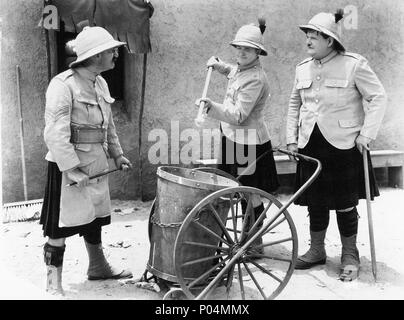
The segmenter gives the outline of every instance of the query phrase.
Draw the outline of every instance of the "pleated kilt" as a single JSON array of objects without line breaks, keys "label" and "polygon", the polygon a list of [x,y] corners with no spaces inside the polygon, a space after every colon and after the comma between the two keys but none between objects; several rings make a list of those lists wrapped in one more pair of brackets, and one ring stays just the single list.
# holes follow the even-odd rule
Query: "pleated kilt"
[{"label": "pleated kilt", "polygon": [[260,157],[255,166],[255,170],[251,174],[243,175],[242,176],[239,181],[244,186],[254,187],[270,193],[276,191],[279,186],[275,162],[272,149],[271,142],[269,141],[263,144],[253,145],[249,145],[239,144],[222,135],[221,142],[221,160],[217,168],[232,175],[236,178],[254,161]]},{"label": "pleated kilt", "polygon": [[[322,169],[318,177],[294,203],[303,206],[327,206],[329,210],[344,209],[358,205],[359,199],[366,199],[366,194],[364,172],[363,157],[356,146],[350,149],[344,150],[338,149],[331,145],[323,136],[317,125],[315,126],[308,143],[303,149],[298,150],[299,153],[318,159],[322,165]],[[300,160],[297,165],[295,185],[295,192],[308,180],[315,170],[317,164]],[[371,199],[379,195],[379,192],[369,152],[368,150],[368,162]]]},{"label": "pleated kilt", "polygon": [[110,216],[95,219],[95,220],[90,223],[73,227],[60,227],[58,226],[60,210],[60,200],[61,192],[62,174],[58,168],[57,164],[54,162],[48,162],[47,182],[46,184],[42,210],[40,220],[40,224],[42,224],[43,234],[53,239],[68,237],[77,234],[84,235],[104,225],[110,224],[111,220]]}]

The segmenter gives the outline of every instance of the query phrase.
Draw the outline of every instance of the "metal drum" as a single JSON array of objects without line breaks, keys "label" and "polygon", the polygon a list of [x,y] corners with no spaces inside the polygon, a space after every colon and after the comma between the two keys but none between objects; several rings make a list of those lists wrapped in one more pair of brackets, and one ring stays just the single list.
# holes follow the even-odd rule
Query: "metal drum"
[{"label": "metal drum", "polygon": [[[155,203],[150,218],[150,252],[147,267],[148,271],[160,278],[173,282],[178,282],[175,274],[174,259],[174,248],[177,235],[183,221],[187,215],[200,201],[213,192],[229,187],[238,186],[237,182],[216,174],[204,172],[197,170],[170,166],[158,167],[157,173],[158,179]],[[192,226],[188,231],[189,241],[217,245],[218,240],[212,237],[198,226]],[[186,268],[184,276],[188,279],[194,279],[210,268],[213,261],[206,261]],[[221,220],[225,223],[229,209],[229,202],[219,198],[213,205]],[[186,255],[191,260],[205,257],[214,254],[214,249],[201,247],[199,251],[191,247]],[[212,215],[201,212],[198,218],[198,222],[218,233],[218,224],[214,223]]]}]

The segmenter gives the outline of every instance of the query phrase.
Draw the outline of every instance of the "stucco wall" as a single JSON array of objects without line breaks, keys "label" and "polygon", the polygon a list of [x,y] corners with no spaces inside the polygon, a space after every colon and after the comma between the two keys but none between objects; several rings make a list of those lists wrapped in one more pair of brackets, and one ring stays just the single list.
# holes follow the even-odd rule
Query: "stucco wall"
[{"label": "stucco wall", "polygon": [[[170,124],[168,120],[178,120],[181,128],[194,127],[193,120],[197,111],[193,104],[196,98],[201,96],[206,74],[205,63],[210,56],[216,55],[227,61],[234,61],[232,48],[228,45],[241,25],[256,22],[259,15],[264,15],[267,22],[267,29],[265,33],[265,45],[270,55],[261,58],[261,62],[269,77],[271,93],[267,118],[272,135],[273,145],[285,145],[285,124],[288,101],[293,82],[295,65],[306,57],[305,42],[305,35],[297,28],[297,24],[305,24],[312,16],[321,11],[332,12],[339,7],[343,8],[348,5],[356,5],[358,12],[358,20],[357,29],[343,30],[344,43],[348,51],[360,53],[366,57],[384,85],[389,97],[388,107],[379,136],[372,145],[372,149],[404,149],[404,114],[402,106],[404,71],[403,39],[404,15],[404,2],[391,0],[387,1],[313,1],[309,0],[295,1],[276,0],[270,1],[248,1],[238,0],[216,1],[179,0],[173,1],[153,0],[156,10],[151,22],[151,36],[153,51],[149,59],[145,118],[143,130],[145,134],[157,127],[163,127],[170,133]],[[208,94],[213,99],[219,102],[223,99],[226,81],[223,76],[213,73]],[[156,166],[148,166],[142,170],[149,172],[148,193],[153,197]],[[155,142],[143,141],[143,156]],[[218,127],[217,121],[209,121],[207,127]]]},{"label": "stucco wall", "polygon": [[[135,165],[135,169],[128,177],[120,173],[110,177],[112,197],[149,199],[154,197],[157,165],[150,164],[148,151],[156,142],[147,138],[156,129],[164,129],[170,138],[172,132],[171,121],[181,129],[195,128],[193,120],[198,112],[193,101],[201,96],[206,74],[205,63],[210,56],[216,55],[227,61],[233,61],[233,52],[229,43],[240,26],[257,21],[258,15],[264,15],[267,21],[265,43],[269,56],[261,58],[261,62],[269,77],[271,94],[267,116],[274,146],[285,144],[285,124],[288,100],[293,81],[295,65],[306,57],[304,35],[296,26],[305,23],[315,14],[321,11],[333,12],[336,8],[354,4],[358,11],[358,29],[343,30],[343,39],[348,51],[360,53],[366,57],[384,85],[389,96],[388,109],[377,140],[372,145],[373,149],[404,149],[404,113],[402,109],[404,74],[403,36],[404,20],[404,2],[393,0],[381,1],[373,0],[365,1],[271,0],[226,0],[222,1],[204,0],[152,0],[155,10],[151,23],[151,35],[152,51],[147,58],[146,94],[141,129],[142,135],[139,147],[140,90],[142,57],[137,55],[128,57],[125,63],[125,105],[114,105],[114,112],[123,147]],[[31,198],[42,197],[45,170],[43,158],[46,151],[42,138],[44,95],[47,81],[44,37],[37,25],[42,4],[41,0],[21,0],[7,3],[7,9],[2,1],[1,13],[3,18],[2,58],[1,72],[2,108],[3,202],[22,200],[23,196],[18,134],[18,119],[14,72],[15,64],[20,64],[22,71],[22,99],[25,119],[27,165],[28,187]],[[222,101],[227,79],[213,72],[208,94],[213,100]],[[217,121],[207,121],[206,128],[217,128]],[[180,150],[186,142],[182,142],[178,144]],[[170,147],[167,156],[171,159]],[[178,151],[172,155],[177,158]],[[168,140],[169,145],[175,141]]]},{"label": "stucco wall", "polygon": [[47,71],[45,41],[43,31],[37,25],[41,16],[42,0],[30,0],[8,1],[1,0],[0,12],[2,17],[1,62],[1,99],[2,117],[1,121],[2,139],[1,144],[2,160],[2,173],[3,201],[8,202],[24,200],[19,131],[19,112],[17,102],[16,65],[20,65],[20,87],[23,118],[28,197],[32,199],[41,198],[43,192],[45,164],[43,159],[46,151],[43,141],[42,133],[43,127],[44,93],[47,83]]}]

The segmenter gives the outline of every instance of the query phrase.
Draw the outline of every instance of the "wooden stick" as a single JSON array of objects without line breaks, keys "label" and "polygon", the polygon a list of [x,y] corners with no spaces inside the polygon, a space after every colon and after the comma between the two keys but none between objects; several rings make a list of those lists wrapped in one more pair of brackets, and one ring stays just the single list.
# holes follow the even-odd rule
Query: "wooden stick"
[{"label": "wooden stick", "polygon": [[[90,180],[96,178],[109,174],[113,172],[121,170],[121,168],[116,168],[114,169],[108,170],[108,171],[97,174],[89,177]],[[77,182],[73,182],[66,185],[67,186],[72,186],[77,184]]]},{"label": "wooden stick", "polygon": [[[214,67],[208,67],[208,71],[207,74],[203,91],[202,95],[202,99],[206,98],[209,84],[213,68]],[[203,122],[203,112],[205,104],[205,101],[201,101],[199,107],[197,118],[195,120],[196,123],[201,122]]]},{"label": "wooden stick", "polygon": [[19,110],[20,136],[21,161],[22,164],[23,182],[24,200],[26,201],[28,200],[27,189],[27,183],[26,170],[25,157],[24,138],[23,119],[22,106],[21,99],[20,78],[20,69],[19,65],[16,65],[16,74],[17,96],[17,102]]},{"label": "wooden stick", "polygon": [[365,184],[366,196],[367,208],[368,222],[369,234],[371,254],[372,270],[373,275],[374,277],[375,282],[377,278],[376,256],[375,252],[375,248],[373,228],[372,212],[371,207],[370,186],[368,166],[368,158],[367,151],[365,148],[363,151],[363,160],[364,168]]}]

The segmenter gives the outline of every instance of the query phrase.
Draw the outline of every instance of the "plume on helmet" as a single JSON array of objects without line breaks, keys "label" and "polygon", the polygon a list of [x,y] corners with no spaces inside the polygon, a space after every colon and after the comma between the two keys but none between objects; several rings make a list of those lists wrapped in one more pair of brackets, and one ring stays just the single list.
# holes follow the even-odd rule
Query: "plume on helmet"
[{"label": "plume on helmet", "polygon": [[259,18],[258,19],[259,26],[261,33],[262,34],[263,34],[266,28],[266,22],[265,18],[261,17]]},{"label": "plume on helmet", "polygon": [[344,14],[344,10],[342,9],[338,9],[336,13],[334,14],[335,18],[335,23],[337,23],[343,18]]}]

